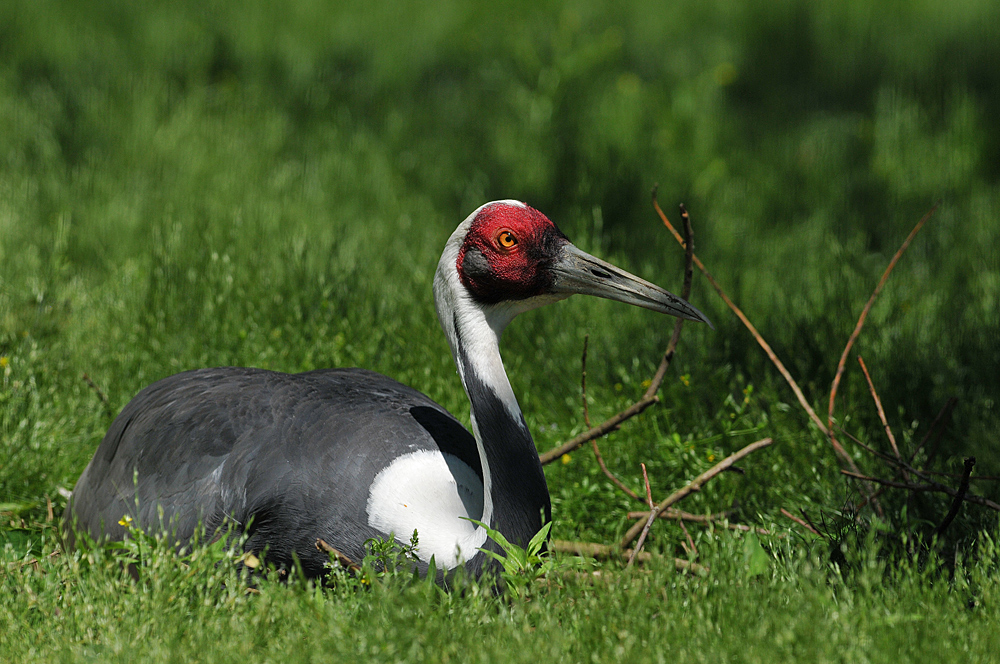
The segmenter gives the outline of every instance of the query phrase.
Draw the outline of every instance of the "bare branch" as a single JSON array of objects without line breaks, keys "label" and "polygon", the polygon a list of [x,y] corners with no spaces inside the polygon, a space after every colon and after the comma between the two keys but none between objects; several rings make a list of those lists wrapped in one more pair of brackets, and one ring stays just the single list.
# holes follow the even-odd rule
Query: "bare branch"
[{"label": "bare branch", "polygon": [[[627,409],[620,412],[596,427],[592,427],[571,440],[564,443],[553,449],[539,455],[541,463],[545,465],[577,449],[585,443],[603,436],[619,428],[623,422],[641,413],[659,400],[656,394],[675,353],[684,319],[678,318],[675,322],[673,333],[659,365],[643,397]],[[692,262],[697,260],[693,253],[693,240],[687,243],[679,240],[685,248],[685,278],[681,296],[684,300],[689,298],[693,271]],[[693,232],[687,211],[681,206],[687,236],[693,239]],[[654,205],[664,219],[662,212],[655,200],[654,189]],[[668,226],[676,236],[680,237],[667,222]],[[704,270],[699,261],[699,266]]]},{"label": "bare branch", "polygon": [[[641,498],[608,469],[606,465],[595,438],[590,441],[598,464],[604,474],[622,491],[634,499],[641,501]],[[592,428],[589,418],[589,414],[586,391],[586,363],[589,338],[589,334],[585,335],[583,350],[581,360],[581,388],[583,407],[584,424],[588,429]]]},{"label": "bare branch", "polygon": [[649,515],[641,532],[637,543],[629,559],[626,567],[631,567],[635,559],[635,557],[641,550],[652,524],[660,510],[653,502],[647,473],[645,464],[641,464],[646,491],[647,501],[650,508]]},{"label": "bare branch", "polygon": [[[678,519],[699,523],[706,523],[718,521],[728,518],[733,512],[729,511],[712,514],[695,514],[671,508],[660,511],[659,518]],[[650,513],[647,509],[642,511],[631,511],[626,514],[628,519],[646,519]]]},{"label": "bare branch", "polygon": [[608,469],[605,463],[602,455],[599,449],[596,438],[590,441],[596,458],[603,473],[622,491],[634,499],[641,501],[641,497],[633,491]]},{"label": "bare branch", "polygon": [[955,496],[950,509],[948,513],[939,526],[935,529],[934,534],[941,535],[948,527],[957,515],[966,496],[969,486],[969,481],[971,474],[976,462],[975,457],[968,457],[964,459],[964,471],[960,486]]},{"label": "bare branch", "polygon": [[[858,355],[858,360],[868,385],[872,397],[875,403],[878,414],[896,458],[898,460],[902,460],[896,441],[890,426],[887,421],[881,401],[874,386],[867,368],[861,355]],[[904,468],[903,473],[904,479],[910,480]]]},{"label": "bare branch", "polygon": [[683,520],[679,519],[676,521],[681,528],[685,536],[687,544],[687,548],[686,553],[692,554],[696,557],[699,555],[698,550],[694,543],[692,538],[689,533],[685,525]]},{"label": "bare branch", "polygon": [[823,538],[823,535],[814,527],[806,521],[792,514],[784,508],[781,508],[780,512],[785,516],[808,530],[812,533]]},{"label": "bare branch", "polygon": [[[843,469],[839,471],[844,475],[865,481],[878,483],[887,486],[911,491],[944,493],[953,496],[957,496],[959,492],[937,482],[929,482],[925,484],[916,484],[889,480],[868,476]],[[967,492],[964,497],[965,501],[989,508],[996,511],[1000,511],[1000,505],[986,498]]]},{"label": "bare branch", "polygon": [[[836,395],[845,367],[848,354],[860,334],[868,314],[876,298],[882,289],[899,259],[906,250],[917,233],[931,217],[940,204],[936,203],[921,219],[915,226],[894,255],[861,313],[854,330],[850,336],[841,355],[831,387],[829,399],[827,427],[827,434],[831,443],[841,456],[849,460],[850,458],[833,434],[832,429]],[[852,460],[849,464],[855,472],[859,472]]]},{"label": "bare branch", "polygon": [[[756,451],[773,443],[772,438],[766,438],[750,444],[727,457],[680,489],[670,495],[656,506],[657,511],[662,511],[692,493],[699,491],[704,484],[742,458]],[[631,527],[622,539],[620,546],[624,548],[634,540],[640,533],[643,527],[641,521]]]},{"label": "bare branch", "polygon": [[[549,547],[554,551],[599,559],[624,558],[631,557],[633,549],[622,550],[614,546],[597,543],[585,542],[576,542],[557,540],[550,540]],[[673,563],[678,570],[701,575],[707,574],[710,569],[702,565],[679,558],[674,558]],[[640,552],[635,558],[640,562],[647,562],[660,556],[645,552]]]},{"label": "bare branch", "polygon": [[[693,261],[697,266],[729,308],[733,311],[759,344],[785,379],[795,394],[800,404],[814,423],[825,435],[829,435],[828,430],[805,398],[799,386],[768,344],[740,309],[726,294],[698,257],[693,255]],[[653,204],[662,221],[678,242],[684,245],[683,239],[671,224],[654,198]]]},{"label": "bare branch", "polygon": [[322,539],[317,539],[315,545],[317,549],[335,557],[339,564],[343,567],[353,572],[357,572],[361,570],[360,566],[338,550],[334,548]]},{"label": "bare branch", "polygon": [[[766,535],[772,534],[768,529],[721,521],[729,515],[729,513],[722,513],[714,515],[697,515],[669,508],[661,511],[657,515],[657,519],[683,520],[689,522],[706,524],[710,523],[716,526],[735,531],[750,532]],[[631,511],[627,513],[627,519],[647,519],[651,511]]]},{"label": "bare branch", "polygon": [[[685,249],[685,270],[681,298],[687,301],[690,297],[693,278],[693,269],[694,249],[693,232],[690,217],[685,207],[681,203],[680,212],[684,225],[686,241],[682,245]],[[676,350],[679,341],[684,319],[676,318],[673,331],[665,353],[643,398],[652,398],[659,389]]]},{"label": "bare branch", "polygon": [[620,412],[598,425],[553,449],[539,455],[541,464],[545,465],[558,459],[564,454],[574,451],[585,443],[618,429],[622,423],[641,413],[648,408],[659,401],[659,397],[641,399],[625,410]]},{"label": "bare branch", "polygon": [[105,413],[109,418],[113,418],[115,414],[113,410],[108,397],[95,382],[91,379],[87,373],[83,373],[82,378],[95,393],[99,399],[104,409]]}]

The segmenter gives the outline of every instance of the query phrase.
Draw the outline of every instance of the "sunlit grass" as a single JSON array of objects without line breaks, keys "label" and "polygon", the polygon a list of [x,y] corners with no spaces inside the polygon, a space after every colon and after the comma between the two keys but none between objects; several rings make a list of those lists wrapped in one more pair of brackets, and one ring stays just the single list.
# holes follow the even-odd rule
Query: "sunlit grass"
[{"label": "sunlit grass", "polygon": [[[733,510],[732,520],[769,528],[767,573],[749,575],[742,535],[690,527],[709,577],[681,577],[668,565],[626,575],[610,564],[594,586],[569,574],[514,603],[402,584],[337,598],[299,584],[265,584],[246,594],[232,565],[183,570],[163,551],[147,584],[132,582],[113,559],[61,553],[49,512],[59,517],[64,500],[118,410],[144,386],[166,375],[202,366],[243,365],[293,372],[332,366],[365,366],[417,387],[468,423],[468,405],[433,310],[430,282],[442,244],[459,220],[489,198],[522,198],[550,215],[581,247],[678,292],[683,257],[647,203],[653,182],[669,215],[682,200],[692,212],[697,252],[778,351],[817,408],[824,404],[837,357],[886,262],[913,224],[940,198],[942,205],[894,272],[859,342],[902,445],[913,446],[948,396],[960,398],[938,468],[974,453],[980,474],[1000,474],[996,437],[1000,383],[1000,242],[998,174],[996,3],[920,4],[890,9],[846,2],[826,7],[792,1],[742,3],[509,3],[501,9],[413,4],[391,10],[303,1],[292,6],[51,2],[0,5],[0,559],[0,661],[428,660],[811,661],[985,660],[998,650],[996,520],[968,506],[937,547],[903,545],[897,534],[934,527],[951,501],[940,496],[884,497],[888,518],[842,513],[857,490],[841,478],[829,445],[812,427],[754,342],[698,277],[691,299],[717,326],[687,326],[658,406],[600,442],[610,468],[638,491],[644,462],[659,497],[750,441],[769,435],[777,442],[683,502],[689,512]],[[502,339],[505,364],[538,446],[547,450],[583,430],[579,357],[587,333],[590,417],[598,422],[641,396],[667,341],[672,320],[605,301],[576,298],[520,317]],[[608,483],[586,449],[547,467],[557,538],[612,542],[630,525],[623,515],[638,506]],[[850,370],[838,400],[838,418],[877,446],[882,436],[865,387]],[[783,507],[826,523],[845,548],[809,539],[778,511]],[[649,548],[680,556],[681,531],[665,522],[654,527]]]}]

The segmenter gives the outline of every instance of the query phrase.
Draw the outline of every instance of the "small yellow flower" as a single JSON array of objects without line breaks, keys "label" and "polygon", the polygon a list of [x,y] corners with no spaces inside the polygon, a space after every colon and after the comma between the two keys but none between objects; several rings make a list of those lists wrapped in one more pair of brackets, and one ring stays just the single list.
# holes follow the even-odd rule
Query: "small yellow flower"
[{"label": "small yellow flower", "polygon": [[708,454],[707,458],[709,462],[714,462],[715,458],[715,456],[713,453],[709,453],[711,454]]},{"label": "small yellow flower", "polygon": [[133,520],[132,517],[126,514],[120,519],[118,523],[123,527],[130,528]]},{"label": "small yellow flower", "polygon": [[568,454],[563,454],[560,458],[561,463],[564,465],[569,464],[571,460],[571,456]]},{"label": "small yellow flower", "polygon": [[0,368],[5,368],[9,366],[9,358],[6,356],[0,356]]},{"label": "small yellow flower", "polygon": [[685,387],[689,387],[690,385],[690,376],[689,374],[685,374],[680,376],[681,381]]},{"label": "small yellow flower", "polygon": [[647,379],[643,381],[642,380],[641,386],[644,388],[649,388],[652,383],[651,379]]}]

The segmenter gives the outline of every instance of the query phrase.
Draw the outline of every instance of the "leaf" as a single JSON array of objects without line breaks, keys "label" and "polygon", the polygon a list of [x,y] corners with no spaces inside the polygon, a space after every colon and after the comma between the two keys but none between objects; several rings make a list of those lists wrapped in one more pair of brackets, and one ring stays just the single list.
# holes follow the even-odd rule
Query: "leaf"
[{"label": "leaf", "polygon": [[542,528],[529,541],[527,549],[530,555],[537,555],[545,541],[547,540],[548,534],[551,528],[552,523],[551,521],[544,524]]},{"label": "leaf", "polygon": [[747,578],[751,578],[768,573],[770,569],[770,557],[761,545],[759,540],[756,534],[751,532],[744,539],[743,549],[744,559],[747,564]]}]

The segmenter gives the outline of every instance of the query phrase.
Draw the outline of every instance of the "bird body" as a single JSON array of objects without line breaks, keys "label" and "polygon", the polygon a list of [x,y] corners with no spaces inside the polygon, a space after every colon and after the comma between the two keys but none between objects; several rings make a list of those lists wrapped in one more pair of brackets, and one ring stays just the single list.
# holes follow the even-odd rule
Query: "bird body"
[{"label": "bird body", "polygon": [[200,523],[208,535],[231,523],[248,535],[243,547],[285,567],[297,556],[307,576],[320,576],[329,557],[314,547],[321,538],[353,560],[363,558],[365,540],[392,535],[405,542],[417,531],[419,567],[424,572],[433,558],[439,570],[463,566],[476,577],[491,563],[480,549],[499,551],[476,519],[501,532],[509,541],[524,546],[551,516],[548,489],[534,444],[504,370],[499,351],[500,333],[517,314],[579,292],[607,297],[696,320],[708,320],[683,300],[576,249],[544,215],[517,201],[500,201],[477,208],[455,231],[446,244],[434,280],[436,308],[470,402],[473,434],[427,396],[380,374],[360,369],[329,369],[296,374],[232,367],[189,371],[160,380],[141,391],[118,415],[75,487],[66,511],[65,522],[97,539],[122,539],[127,527],[118,522],[127,515],[144,528],[164,528],[185,545]]}]

